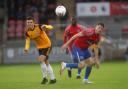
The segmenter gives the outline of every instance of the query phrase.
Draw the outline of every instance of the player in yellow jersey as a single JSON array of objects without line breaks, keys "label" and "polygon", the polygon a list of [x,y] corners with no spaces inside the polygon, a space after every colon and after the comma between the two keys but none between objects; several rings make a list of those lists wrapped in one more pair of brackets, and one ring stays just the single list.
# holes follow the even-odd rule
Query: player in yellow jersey
[{"label": "player in yellow jersey", "polygon": [[50,82],[48,83],[52,84],[56,83],[56,80],[54,75],[53,70],[49,63],[48,58],[49,54],[51,50],[51,42],[49,38],[46,33],[46,31],[54,29],[53,28],[53,26],[49,25],[43,25],[35,24],[34,19],[32,17],[28,17],[26,21],[27,26],[26,29],[26,34],[25,32],[26,37],[26,41],[25,45],[24,52],[26,55],[29,51],[30,44],[30,40],[33,40],[35,42],[37,50],[38,50],[39,54],[38,61],[40,62],[42,71],[43,79],[41,83],[42,84],[46,84],[48,82],[47,75],[51,76],[50,77]]},{"label": "player in yellow jersey", "polygon": [[[92,56],[96,56],[94,55],[94,51],[97,52],[98,56],[99,54],[99,59],[100,59],[102,54],[101,47],[100,48],[102,42],[103,43],[112,44],[111,40],[110,40],[103,36],[101,36],[100,42],[98,44],[94,44],[89,47],[89,48],[92,52]],[[98,64],[99,64],[99,63],[98,62]]]}]

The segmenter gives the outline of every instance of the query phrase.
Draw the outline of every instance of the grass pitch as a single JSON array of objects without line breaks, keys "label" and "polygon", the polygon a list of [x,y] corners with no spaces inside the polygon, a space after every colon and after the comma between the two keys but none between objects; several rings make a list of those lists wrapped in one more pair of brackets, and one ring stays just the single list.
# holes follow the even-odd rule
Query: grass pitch
[{"label": "grass pitch", "polygon": [[[53,85],[48,84],[44,85],[41,85],[40,83],[42,79],[41,73],[41,69],[39,64],[32,64],[8,65],[0,65],[0,89],[128,89],[128,62],[112,62],[108,63],[102,63],[100,69],[98,70],[95,68],[93,68],[92,72],[89,79],[95,83],[93,84],[83,84],[82,80],[84,79],[77,80],[76,77],[77,70],[74,69],[72,78],[68,78],[67,76],[67,72],[66,69],[64,73],[61,77],[59,74],[59,70],[60,64],[52,64],[57,80],[57,83]],[[84,77],[84,73],[85,69],[83,69],[82,72],[82,77]]]}]

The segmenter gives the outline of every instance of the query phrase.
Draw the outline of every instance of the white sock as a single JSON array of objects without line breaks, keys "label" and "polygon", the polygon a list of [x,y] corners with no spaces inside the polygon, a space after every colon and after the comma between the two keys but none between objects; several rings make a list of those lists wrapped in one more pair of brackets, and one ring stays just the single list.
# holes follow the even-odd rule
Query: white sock
[{"label": "white sock", "polygon": [[88,79],[83,79],[83,81],[88,81]]},{"label": "white sock", "polygon": [[72,69],[70,68],[66,68],[70,71]]},{"label": "white sock", "polygon": [[41,66],[42,74],[43,78],[47,78],[47,67],[45,63],[43,62],[41,62]]},{"label": "white sock", "polygon": [[77,76],[80,76],[80,74],[77,74]]},{"label": "white sock", "polygon": [[56,79],[55,78],[53,71],[53,70],[50,64],[47,65],[47,70],[49,75],[51,79],[52,80]]}]

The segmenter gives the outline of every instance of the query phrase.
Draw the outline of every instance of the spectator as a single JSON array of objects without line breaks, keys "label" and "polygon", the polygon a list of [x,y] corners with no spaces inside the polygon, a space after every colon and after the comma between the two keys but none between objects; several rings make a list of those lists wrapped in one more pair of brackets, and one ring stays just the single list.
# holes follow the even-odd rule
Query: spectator
[{"label": "spectator", "polygon": [[18,9],[17,14],[16,12],[17,19],[24,19],[25,17],[24,10],[23,12],[23,7],[21,5]]},{"label": "spectator", "polygon": [[[8,13],[7,11],[8,15],[8,20],[15,20],[16,23],[18,20],[22,20],[22,22],[25,18],[26,17],[30,16],[34,17],[34,18],[36,22],[36,23],[40,23],[47,24],[49,19],[53,19],[51,20],[55,19],[56,15],[55,15],[54,11],[56,4],[56,0],[9,0],[7,1],[7,5]],[[16,31],[14,28],[14,32]],[[13,27],[15,28],[18,26]]]}]

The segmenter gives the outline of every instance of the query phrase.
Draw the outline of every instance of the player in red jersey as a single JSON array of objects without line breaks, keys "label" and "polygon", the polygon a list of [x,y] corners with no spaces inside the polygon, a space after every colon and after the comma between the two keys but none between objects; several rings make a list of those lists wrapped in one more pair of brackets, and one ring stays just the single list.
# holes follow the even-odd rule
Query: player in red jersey
[{"label": "player in red jersey", "polygon": [[[99,59],[98,52],[98,48],[99,47],[95,47],[94,51],[95,55],[93,59],[93,57],[91,57],[91,54],[88,49],[91,45],[95,44],[97,46],[98,42],[100,41],[101,35],[102,32],[104,28],[104,24],[103,23],[99,23],[94,27],[96,28],[86,28],[86,30],[80,32],[75,35],[63,45],[61,49],[63,50],[67,48],[72,41],[74,41],[73,45],[72,50],[74,50],[73,57],[79,60],[79,63],[66,63],[62,62],[61,65],[60,74],[62,74],[62,72],[63,72],[65,68],[81,68],[81,69],[85,67],[87,64],[87,66],[91,66],[95,64],[98,69],[99,67]],[[84,81],[86,81],[86,78],[84,78]]]},{"label": "player in red jersey", "polygon": [[[66,27],[64,34],[64,43],[66,43],[70,38],[84,29],[84,27],[82,25],[78,24],[77,23],[77,19],[75,17],[71,17],[71,24]],[[70,53],[72,61],[74,62],[72,63],[78,63],[78,59],[74,59],[72,55],[73,53],[72,47],[73,43],[72,41],[70,44],[71,45],[69,45],[67,50],[66,53]],[[78,73],[76,78],[78,79],[82,77],[80,77],[81,69],[78,69]],[[72,75],[71,69],[69,67],[68,69],[68,76],[71,77]]]}]

